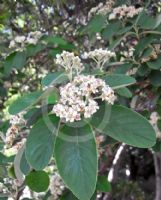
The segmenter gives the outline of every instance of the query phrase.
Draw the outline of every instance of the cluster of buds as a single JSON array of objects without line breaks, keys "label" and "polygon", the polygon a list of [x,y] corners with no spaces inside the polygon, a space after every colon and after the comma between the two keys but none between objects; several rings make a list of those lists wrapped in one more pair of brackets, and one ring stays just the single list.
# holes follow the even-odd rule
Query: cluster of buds
[{"label": "cluster of buds", "polygon": [[143,8],[139,7],[141,8],[136,8],[133,6],[121,5],[123,6],[121,6],[114,8],[112,12],[109,16],[109,20],[117,19],[121,19],[132,18],[137,15],[141,12],[142,12]]},{"label": "cluster of buds", "polygon": [[89,58],[94,60],[96,63],[98,68],[101,69],[103,68],[104,64],[110,60],[110,58],[115,57],[115,53],[110,51],[111,50],[103,50],[101,47],[100,49],[96,49],[93,51],[88,52],[88,53],[86,52],[84,53],[83,58],[85,59]]},{"label": "cluster of buds", "polygon": [[11,120],[10,118],[10,123],[11,125],[8,130],[7,129],[5,141],[6,145],[7,148],[12,146],[13,143],[18,134],[19,130],[19,128],[20,126],[25,124],[26,123],[24,119],[23,120],[23,115],[21,112],[20,114],[12,116]]},{"label": "cluster of buds", "polygon": [[94,7],[89,11],[88,18],[89,19],[93,16],[97,14],[100,15],[106,15],[110,12],[111,12],[113,5],[114,7],[115,1],[113,0],[109,0],[108,2],[107,0],[105,4],[101,3],[100,3],[95,7]]},{"label": "cluster of buds", "polygon": [[90,75],[87,76],[83,75],[79,75],[74,78],[74,80],[63,87],[60,88],[60,102],[53,107],[53,112],[62,119],[64,119],[68,122],[72,122],[81,120],[82,115],[86,118],[90,118],[99,108],[98,104],[96,100],[99,98],[103,100],[101,101],[106,101],[110,104],[113,104],[116,98],[114,94],[114,92],[112,88],[107,85],[106,84],[103,80]]},{"label": "cluster of buds", "polygon": [[55,173],[51,178],[49,188],[52,195],[52,200],[58,200],[59,198],[62,194],[65,188],[65,186],[59,174],[57,173]]},{"label": "cluster of buds", "polygon": [[63,67],[68,74],[70,74],[71,77],[69,78],[72,78],[72,74],[74,74],[79,75],[84,68],[83,64],[82,64],[80,59],[79,57],[74,55],[75,54],[70,52],[64,51],[60,54],[57,54],[56,57],[56,64],[57,64]]},{"label": "cluster of buds", "polygon": [[15,48],[16,46],[16,49],[18,45],[19,46],[21,47],[17,50],[23,50],[26,44],[36,44],[42,35],[42,33],[38,31],[34,31],[36,32],[31,32],[26,36],[17,36],[10,42],[9,47],[10,48]]}]

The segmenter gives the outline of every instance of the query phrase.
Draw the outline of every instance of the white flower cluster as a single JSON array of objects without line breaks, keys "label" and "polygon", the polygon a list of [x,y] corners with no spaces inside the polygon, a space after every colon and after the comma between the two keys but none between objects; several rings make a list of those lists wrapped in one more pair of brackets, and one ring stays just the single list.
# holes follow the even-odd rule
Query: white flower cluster
[{"label": "white flower cluster", "polygon": [[70,52],[64,51],[60,54],[57,54],[56,57],[56,64],[57,64],[63,67],[65,70],[66,71],[72,75],[72,73],[76,73],[77,76],[84,68],[83,64],[82,64],[80,59],[79,57],[74,55],[75,54]]},{"label": "white flower cluster", "polygon": [[10,123],[13,125],[20,125],[25,123],[25,121],[23,117],[24,113],[22,112],[17,115],[13,115],[10,120]]},{"label": "white flower cluster", "polygon": [[89,19],[93,16],[97,14],[102,15],[107,15],[111,10],[115,3],[115,1],[113,0],[109,0],[104,3],[106,4],[100,3],[95,7],[94,7],[89,11],[88,18]]},{"label": "white flower cluster", "polygon": [[106,15],[111,11],[113,6],[114,6],[115,2],[114,0],[110,0],[106,1],[106,3],[101,7],[103,8],[100,8],[97,12],[97,14]]},{"label": "white flower cluster", "polygon": [[10,126],[6,133],[6,135],[5,142],[7,147],[8,147],[12,146],[13,142],[16,137],[18,133],[18,129],[19,130],[17,126],[15,125],[11,125],[11,128]]},{"label": "white flower cluster", "polygon": [[102,69],[104,65],[111,57],[115,57],[115,53],[110,51],[111,50],[103,50],[101,47],[100,49],[96,49],[93,51],[88,52],[88,53],[86,52],[84,53],[83,58],[85,59],[90,58],[94,60],[97,64],[97,67]]},{"label": "white flower cluster", "polygon": [[144,8],[136,8],[133,6],[121,5],[123,6],[121,6],[114,8],[112,12],[109,16],[109,20],[116,19],[132,18],[140,13],[143,9]]},{"label": "white flower cluster", "polygon": [[33,31],[35,32],[30,32],[27,37],[26,39],[26,43],[31,44],[36,44],[41,37],[42,35],[43,34],[39,31]]},{"label": "white flower cluster", "polygon": [[10,48],[14,48],[18,46],[19,44],[20,48],[19,50],[21,50],[22,47],[22,49],[24,48],[26,44],[36,44],[42,35],[43,34],[39,31],[34,31],[36,32],[31,32],[27,35],[29,36],[17,36],[10,42],[9,47]]},{"label": "white flower cluster", "polygon": [[90,118],[99,108],[97,101],[95,101],[95,99],[100,98],[104,101],[104,100],[108,102],[109,104],[113,104],[115,100],[115,97],[113,89],[107,85],[106,84],[103,80],[90,75],[84,76],[86,75],[79,75],[74,78],[74,80],[63,87],[60,88],[60,102],[53,107],[53,112],[58,116],[63,119],[64,119],[68,122],[72,122],[81,120],[81,118],[82,114],[85,118]]},{"label": "white flower cluster", "polygon": [[58,200],[60,196],[60,194],[61,196],[65,188],[65,186],[59,174],[57,173],[55,173],[51,178],[49,188],[51,192],[52,196],[52,200]]},{"label": "white flower cluster", "polygon": [[6,133],[6,135],[5,142],[7,147],[8,147],[12,146],[13,142],[15,139],[19,131],[19,126],[23,125],[27,122],[23,119],[23,113],[21,113],[17,115],[13,115],[11,119],[10,118],[10,123],[11,125],[8,129]]}]

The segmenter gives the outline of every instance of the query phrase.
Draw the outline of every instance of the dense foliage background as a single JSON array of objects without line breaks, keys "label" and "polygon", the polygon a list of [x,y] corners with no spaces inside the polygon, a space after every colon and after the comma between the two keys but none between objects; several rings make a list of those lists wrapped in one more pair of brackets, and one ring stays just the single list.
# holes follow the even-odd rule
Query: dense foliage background
[{"label": "dense foliage background", "polygon": [[[97,133],[96,136],[99,158],[97,187],[92,199],[113,200],[121,199],[126,200],[161,200],[161,117],[161,12],[161,2],[156,0],[143,1],[123,0],[98,1],[92,0],[59,1],[49,0],[0,0],[0,117],[0,199],[51,199],[72,200],[77,199],[64,184],[57,171],[54,156],[48,163],[47,154],[43,154],[44,149],[40,151],[47,161],[35,160],[31,151],[26,153],[32,167],[27,162],[23,148],[26,138],[33,142],[28,142],[30,149],[34,148],[34,140],[42,144],[46,138],[41,140],[44,134],[48,135],[47,128],[41,122],[41,117],[50,111],[58,99],[58,94],[54,92],[49,94],[44,91],[54,79],[59,69],[55,62],[56,55],[64,50],[72,52],[81,57],[89,73],[99,75],[101,71],[93,69],[94,64],[90,59],[84,60],[83,53],[100,48],[109,49],[117,55],[106,64],[104,73],[107,73],[110,87],[116,87],[117,104],[130,108],[147,118],[155,130],[157,138],[156,144],[151,148],[144,148],[153,146],[146,139],[145,133],[149,134],[145,126],[136,120],[135,129],[145,136],[145,145],[142,138],[127,139],[122,136],[103,136]],[[126,4],[142,11],[132,17],[122,16],[117,13],[116,17],[111,16],[115,8]],[[39,120],[39,130],[45,131],[36,137],[28,137],[29,133],[34,133],[33,125]],[[47,107],[43,108],[42,99],[44,100],[47,95]],[[16,114],[24,110],[21,117]],[[52,138],[47,138],[49,145]],[[21,180],[24,175],[28,178]],[[57,84],[62,83],[59,79]],[[130,123],[127,118],[126,124]]]}]

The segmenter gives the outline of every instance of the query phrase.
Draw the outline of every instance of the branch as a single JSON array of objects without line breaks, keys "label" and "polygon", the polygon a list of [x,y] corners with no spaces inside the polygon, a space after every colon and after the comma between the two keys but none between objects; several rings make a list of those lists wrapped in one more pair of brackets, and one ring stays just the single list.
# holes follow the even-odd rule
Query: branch
[{"label": "branch", "polygon": [[161,200],[161,153],[154,153],[153,157],[154,157],[155,174],[156,180],[156,193],[155,200]]}]

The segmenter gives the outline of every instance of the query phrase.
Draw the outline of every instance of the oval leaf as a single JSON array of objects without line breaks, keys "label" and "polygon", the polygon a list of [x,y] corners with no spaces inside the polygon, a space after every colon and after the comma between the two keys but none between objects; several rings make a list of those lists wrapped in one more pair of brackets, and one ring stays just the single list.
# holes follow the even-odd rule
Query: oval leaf
[{"label": "oval leaf", "polygon": [[26,175],[30,172],[30,167],[26,159],[25,151],[24,151],[21,158],[20,164],[20,168],[23,174]]},{"label": "oval leaf", "polygon": [[[105,110],[105,105],[106,104],[102,105],[100,109],[93,117],[91,122],[93,126],[94,126],[102,133],[110,136],[115,139],[119,141],[135,147],[146,148],[152,147],[155,144],[156,140],[156,135],[154,130],[150,123],[144,117],[128,108],[121,106],[116,105],[112,106],[106,106],[106,111]],[[108,116],[104,115],[104,111],[108,113]],[[102,124],[102,116],[104,116],[105,116],[103,122]]]},{"label": "oval leaf", "polygon": [[[89,200],[92,196],[95,190],[96,185],[97,163],[97,153],[95,140],[91,129],[89,125],[86,124],[85,126],[81,127],[74,128],[66,126],[63,127],[56,140],[55,149],[55,157],[58,170],[62,178],[66,184],[71,190],[76,197],[80,200]],[[61,136],[72,137],[73,141],[65,140],[65,138],[60,138]]]},{"label": "oval leaf", "polygon": [[149,68],[159,70],[161,67],[161,56],[160,54],[156,60],[147,62],[147,64]]},{"label": "oval leaf", "polygon": [[57,131],[57,127],[59,120],[58,118],[54,116],[50,116],[49,119],[53,126],[51,131],[48,126],[48,121],[46,122],[47,117],[39,120],[33,127],[31,130],[29,135],[27,139],[26,146],[26,158],[27,160],[33,168],[37,170],[41,170],[48,165],[49,162],[53,154],[53,150],[54,146],[55,136],[53,133]]},{"label": "oval leaf", "polygon": [[9,109],[9,113],[13,115],[17,114],[22,111],[29,107],[31,105],[41,96],[42,92],[40,91],[35,91],[37,92],[32,92],[28,94],[26,94],[23,96],[19,98],[10,105]]},{"label": "oval leaf", "polygon": [[37,192],[42,192],[47,190],[49,185],[49,177],[47,173],[43,171],[32,171],[34,172],[30,172],[30,174],[26,176],[26,177],[25,181],[29,188],[34,191]]},{"label": "oval leaf", "polygon": [[121,74],[110,74],[112,75],[107,75],[103,78],[109,86],[113,88],[114,89],[121,88],[135,83],[137,81],[132,77]]},{"label": "oval leaf", "polygon": [[45,76],[42,80],[42,85],[45,86],[49,86],[51,84],[55,85],[58,84],[68,81],[68,78],[67,74],[66,74],[63,72],[52,72],[54,73],[50,73]]}]

